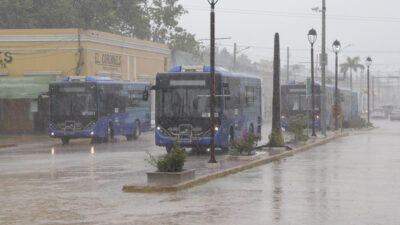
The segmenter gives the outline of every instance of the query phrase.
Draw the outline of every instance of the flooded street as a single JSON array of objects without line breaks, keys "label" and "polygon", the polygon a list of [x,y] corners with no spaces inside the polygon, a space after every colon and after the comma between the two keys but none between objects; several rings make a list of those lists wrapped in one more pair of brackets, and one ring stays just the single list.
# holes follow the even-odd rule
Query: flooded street
[{"label": "flooded street", "polygon": [[360,134],[341,138],[327,144],[291,157],[209,182],[184,191],[173,193],[153,193],[149,194],[125,193],[121,191],[123,185],[146,179],[144,172],[154,169],[145,161],[147,149],[154,155],[164,154],[165,150],[154,146],[153,133],[144,134],[138,141],[130,142],[123,141],[112,144],[104,144],[72,143],[69,147],[57,144],[53,147],[34,146],[30,148],[26,146],[0,149],[0,224],[7,224],[316,224],[399,224],[400,178],[399,166],[400,162],[400,124],[387,121],[373,121],[379,128]]}]

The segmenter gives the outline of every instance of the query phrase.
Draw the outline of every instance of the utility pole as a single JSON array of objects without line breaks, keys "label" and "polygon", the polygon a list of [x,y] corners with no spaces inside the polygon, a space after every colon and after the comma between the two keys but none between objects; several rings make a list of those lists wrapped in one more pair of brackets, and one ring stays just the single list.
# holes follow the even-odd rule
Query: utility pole
[{"label": "utility pole", "polygon": [[362,94],[363,86],[363,80],[364,70],[362,70],[360,75],[359,82],[359,94],[360,92],[359,97],[359,110],[361,107],[361,111],[365,110],[364,109],[363,98],[363,92]]},{"label": "utility pole", "polygon": [[321,64],[321,74],[322,92],[321,123],[322,133],[325,137],[326,135],[326,95],[325,78],[326,74],[325,72],[327,61],[326,48],[325,44],[326,34],[326,20],[325,22],[326,14],[326,4],[325,0],[322,0],[322,50],[320,62]]},{"label": "utility pole", "polygon": [[233,60],[233,70],[237,69],[236,68],[236,57],[238,53],[250,48],[249,46],[244,48],[245,49],[237,50],[237,45],[235,41],[234,45]]},{"label": "utility pole", "polygon": [[289,65],[290,51],[288,46],[287,48],[287,79],[286,80],[288,84],[289,80],[289,73],[290,63]]},{"label": "utility pole", "polygon": [[374,88],[375,84],[374,86],[375,78],[376,77],[372,76],[372,112],[374,110],[375,106],[374,102],[375,104],[375,90]]},{"label": "utility pole", "polygon": [[318,70],[319,58],[317,54],[317,57],[314,59],[316,60],[315,65],[315,70],[314,68],[315,72],[315,80],[317,80],[318,76]]},{"label": "utility pole", "polygon": [[215,126],[214,122],[215,120],[214,116],[215,116],[214,112],[215,94],[214,84],[215,80],[215,25],[215,14],[214,10],[215,6],[219,0],[208,0],[209,3],[211,7],[210,20],[210,127],[211,131],[210,138],[210,158],[209,163],[217,163],[216,159],[215,158]]}]

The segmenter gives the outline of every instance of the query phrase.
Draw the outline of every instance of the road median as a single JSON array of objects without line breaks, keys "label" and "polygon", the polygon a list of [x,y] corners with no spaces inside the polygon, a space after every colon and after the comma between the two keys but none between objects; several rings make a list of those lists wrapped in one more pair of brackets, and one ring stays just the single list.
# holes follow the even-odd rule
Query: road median
[{"label": "road median", "polygon": [[250,161],[244,161],[243,164],[229,168],[219,169],[216,171],[212,171],[208,174],[197,177],[194,179],[172,185],[165,186],[135,185],[126,185],[121,189],[125,192],[138,192],[142,193],[163,192],[172,192],[181,190],[189,188],[209,181],[217,178],[222,177],[242,171],[248,169],[258,166],[266,164],[286,157],[291,156],[297,153],[308,150],[313,148],[330,142],[340,137],[348,136],[352,132],[344,132],[339,134],[338,134],[318,140],[312,143],[308,143],[302,146],[300,146],[291,150],[287,150],[280,153],[269,156],[263,158],[257,159]]}]

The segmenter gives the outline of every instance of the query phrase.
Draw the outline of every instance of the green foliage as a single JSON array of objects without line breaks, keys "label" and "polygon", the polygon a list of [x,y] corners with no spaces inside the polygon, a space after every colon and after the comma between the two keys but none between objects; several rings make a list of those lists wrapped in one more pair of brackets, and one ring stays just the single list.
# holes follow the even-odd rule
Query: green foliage
[{"label": "green foliage", "polygon": [[233,141],[232,145],[235,150],[240,154],[241,154],[244,152],[250,155],[254,147],[256,146],[257,142],[261,140],[261,137],[258,136],[251,132],[248,132],[244,138],[243,140],[237,141]]},{"label": "green foliage", "polygon": [[371,127],[373,126],[372,123],[368,123],[365,119],[359,117],[354,119],[348,120],[344,120],[343,123],[343,128],[355,128],[359,129],[362,128]]},{"label": "green foliage", "polygon": [[299,116],[289,120],[289,125],[288,130],[289,132],[293,132],[295,135],[295,140],[298,141],[306,141],[308,140],[308,136],[304,134],[303,135],[303,130],[307,128],[307,124],[308,122],[306,116]]},{"label": "green foliage", "polygon": [[199,43],[194,39],[194,35],[189,33],[178,25],[180,17],[187,12],[179,2],[179,0],[0,0],[0,29],[54,28],[72,28],[93,29],[127,36],[142,39],[168,44],[173,49],[188,51],[194,53],[199,47]]},{"label": "green foliage", "polygon": [[284,147],[285,145],[285,143],[281,132],[274,130],[273,130],[269,136],[269,144],[267,144],[271,147]]},{"label": "green foliage", "polygon": [[161,156],[157,158],[156,158],[148,153],[150,159],[146,159],[146,161],[150,163],[152,166],[156,167],[158,172],[178,172],[182,171],[187,154],[186,153],[185,148],[178,146],[174,146],[171,150],[167,155]]}]

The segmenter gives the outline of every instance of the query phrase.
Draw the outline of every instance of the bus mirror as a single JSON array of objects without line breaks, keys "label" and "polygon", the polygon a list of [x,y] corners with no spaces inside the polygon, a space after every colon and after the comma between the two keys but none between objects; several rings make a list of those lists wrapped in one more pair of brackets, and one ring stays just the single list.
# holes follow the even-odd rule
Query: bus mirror
[{"label": "bus mirror", "polygon": [[149,94],[148,90],[146,90],[143,92],[142,99],[143,101],[147,101],[149,96]]}]

